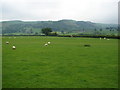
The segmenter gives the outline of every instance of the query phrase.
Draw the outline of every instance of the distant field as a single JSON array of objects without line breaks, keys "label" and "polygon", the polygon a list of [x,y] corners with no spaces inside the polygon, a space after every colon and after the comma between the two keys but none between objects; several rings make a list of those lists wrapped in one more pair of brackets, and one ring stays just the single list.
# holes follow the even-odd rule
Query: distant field
[{"label": "distant field", "polygon": [[[72,32],[68,32],[70,31],[66,32],[68,31],[64,32],[64,34],[63,34],[59,31],[57,31],[57,34],[60,35],[82,35],[80,34],[85,35],[97,35],[95,34],[100,35],[113,35],[117,36],[118,35],[118,31],[114,31],[104,30],[100,32],[101,31],[97,31],[97,34],[94,30],[90,30],[86,32],[78,31],[74,32],[76,31]],[[16,33],[18,32],[14,33],[7,33],[3,35],[45,35],[43,33],[42,34],[40,29],[33,29],[33,33],[29,34],[31,33],[24,33],[20,32]],[[36,33],[37,33],[38,34],[36,34]]]},{"label": "distant field", "polygon": [[[61,37],[34,37],[26,36],[24,37],[20,36],[15,38],[11,37],[3,37],[2,45],[3,49],[2,54],[4,55],[2,56],[3,62],[3,88],[117,88],[118,86],[118,40],[116,39],[112,39],[108,40],[104,39],[100,40],[99,38],[83,38]],[[51,44],[52,45],[46,46],[43,45],[50,40]],[[12,45],[16,45],[16,50],[12,50]],[[84,47],[85,44],[89,44],[92,46],[90,47]],[[8,44],[4,43],[7,41],[11,42]]]}]

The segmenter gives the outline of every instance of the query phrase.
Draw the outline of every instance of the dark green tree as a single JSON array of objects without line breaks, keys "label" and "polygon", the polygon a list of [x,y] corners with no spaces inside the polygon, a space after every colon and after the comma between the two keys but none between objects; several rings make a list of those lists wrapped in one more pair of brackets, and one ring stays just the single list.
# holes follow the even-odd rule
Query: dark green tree
[{"label": "dark green tree", "polygon": [[85,31],[84,27],[83,29],[83,33]]},{"label": "dark green tree", "polygon": [[33,33],[32,27],[30,30],[30,33]]},{"label": "dark green tree", "polygon": [[102,28],[100,28],[100,31],[102,31]]},{"label": "dark green tree", "polygon": [[61,31],[62,34],[64,34],[64,31]]},{"label": "dark green tree", "polygon": [[35,32],[35,35],[38,35],[38,32]]},{"label": "dark green tree", "polygon": [[97,30],[95,27],[94,31],[96,32]]},{"label": "dark green tree", "polygon": [[52,29],[50,28],[43,28],[42,31],[42,33],[46,35],[47,37],[52,31]]}]

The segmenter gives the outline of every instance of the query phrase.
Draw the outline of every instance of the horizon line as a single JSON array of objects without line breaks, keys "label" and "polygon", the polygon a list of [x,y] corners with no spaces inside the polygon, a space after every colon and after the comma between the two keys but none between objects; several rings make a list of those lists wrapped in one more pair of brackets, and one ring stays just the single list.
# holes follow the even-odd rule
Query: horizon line
[{"label": "horizon line", "polygon": [[[76,21],[80,21],[80,20],[69,19],[65,19],[55,20],[24,20],[16,19],[14,20],[0,20],[0,22],[15,21],[19,21],[28,22],[32,22],[45,21],[56,21],[67,20]],[[86,22],[96,23],[103,24],[119,24],[117,23],[108,23],[98,22],[90,21],[84,20],[86,21],[82,20],[81,21]]]}]

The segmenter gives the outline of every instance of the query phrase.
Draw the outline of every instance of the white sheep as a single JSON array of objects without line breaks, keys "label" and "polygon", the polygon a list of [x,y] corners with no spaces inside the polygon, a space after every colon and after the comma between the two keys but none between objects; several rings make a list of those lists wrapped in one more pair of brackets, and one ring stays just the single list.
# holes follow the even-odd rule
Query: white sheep
[{"label": "white sheep", "polygon": [[73,35],[70,36],[73,37]]},{"label": "white sheep", "polygon": [[49,45],[51,42],[48,42]]},{"label": "white sheep", "polygon": [[101,41],[101,36],[100,39]]},{"label": "white sheep", "polygon": [[7,42],[6,40],[6,44],[9,44],[8,40]]},{"label": "white sheep", "polygon": [[109,40],[111,39],[106,39]]},{"label": "white sheep", "polygon": [[45,45],[44,43],[44,46],[48,46],[47,42]]},{"label": "white sheep", "polygon": [[106,37],[103,38],[106,39]]},{"label": "white sheep", "polygon": [[15,45],[13,45],[12,48],[14,51],[16,49]]}]

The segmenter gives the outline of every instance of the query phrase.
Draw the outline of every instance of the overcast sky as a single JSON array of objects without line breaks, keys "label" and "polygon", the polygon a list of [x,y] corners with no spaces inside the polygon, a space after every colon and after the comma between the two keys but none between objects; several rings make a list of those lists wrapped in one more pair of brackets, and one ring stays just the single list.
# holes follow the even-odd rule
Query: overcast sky
[{"label": "overcast sky", "polygon": [[100,23],[112,23],[117,24],[118,20],[118,1],[120,0],[2,0],[2,7],[0,4],[0,6],[2,9],[2,16],[2,20],[15,20],[32,21],[45,21],[50,20],[55,21],[63,19],[71,19],[79,21],[90,21]]}]

